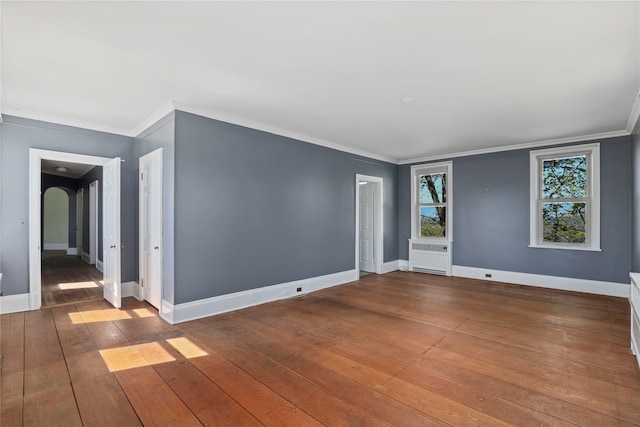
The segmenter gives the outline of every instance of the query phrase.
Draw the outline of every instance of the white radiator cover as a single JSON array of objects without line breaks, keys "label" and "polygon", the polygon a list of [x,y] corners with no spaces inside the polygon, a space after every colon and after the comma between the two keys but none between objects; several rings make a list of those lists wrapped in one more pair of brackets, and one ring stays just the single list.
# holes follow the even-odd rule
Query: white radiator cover
[{"label": "white radiator cover", "polygon": [[451,276],[451,242],[432,242],[416,239],[409,239],[409,271],[423,272]]}]

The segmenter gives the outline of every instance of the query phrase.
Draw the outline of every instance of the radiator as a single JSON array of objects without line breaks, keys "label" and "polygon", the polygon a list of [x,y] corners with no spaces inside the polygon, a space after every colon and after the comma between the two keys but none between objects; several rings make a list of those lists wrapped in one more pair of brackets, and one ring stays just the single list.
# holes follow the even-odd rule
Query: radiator
[{"label": "radiator", "polygon": [[433,274],[447,275],[451,274],[450,268],[451,264],[450,260],[451,254],[451,242],[441,243],[431,243],[418,240],[409,239],[409,271],[421,272]]}]

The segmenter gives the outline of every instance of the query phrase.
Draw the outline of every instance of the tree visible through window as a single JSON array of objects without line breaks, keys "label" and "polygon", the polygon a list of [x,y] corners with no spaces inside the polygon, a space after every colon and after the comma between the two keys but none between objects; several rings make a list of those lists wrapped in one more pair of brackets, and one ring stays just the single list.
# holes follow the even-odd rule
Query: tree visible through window
[{"label": "tree visible through window", "polygon": [[600,143],[587,144],[534,150],[530,151],[530,247],[600,251]]},{"label": "tree visible through window", "polygon": [[446,173],[436,173],[434,174],[418,175],[418,192],[419,198],[418,202],[419,216],[419,229],[420,237],[446,237],[446,196]]},{"label": "tree visible through window", "polygon": [[586,155],[581,155],[554,159],[542,159],[542,177],[541,196],[542,218],[542,242],[573,243],[582,244],[586,242],[588,198],[588,164]]}]

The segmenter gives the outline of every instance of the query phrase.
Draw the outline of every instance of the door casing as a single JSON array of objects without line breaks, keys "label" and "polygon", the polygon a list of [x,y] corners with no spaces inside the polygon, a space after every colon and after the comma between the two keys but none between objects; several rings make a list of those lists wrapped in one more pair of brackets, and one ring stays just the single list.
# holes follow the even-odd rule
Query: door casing
[{"label": "door casing", "polygon": [[[29,152],[29,233],[29,309],[34,310],[39,309],[42,303],[41,276],[41,244],[40,240],[41,230],[41,163],[43,159],[47,160],[103,166],[113,159],[108,158],[64,152],[37,149],[31,148]],[[119,228],[120,221],[120,209],[114,216]]]},{"label": "door casing", "polygon": [[78,256],[82,257],[83,245],[83,219],[84,209],[83,205],[84,195],[84,189],[80,188],[77,192],[76,203],[76,250]]},{"label": "door casing", "polygon": [[89,252],[90,264],[96,264],[98,257],[98,229],[99,231],[98,222],[98,200],[99,182],[96,180],[89,185]]},{"label": "door casing", "polygon": [[359,271],[360,251],[359,231],[360,229],[360,182],[372,183],[375,187],[374,208],[374,272],[378,274],[383,274],[384,244],[383,191],[383,178],[372,176],[356,174],[355,179],[355,270]]}]

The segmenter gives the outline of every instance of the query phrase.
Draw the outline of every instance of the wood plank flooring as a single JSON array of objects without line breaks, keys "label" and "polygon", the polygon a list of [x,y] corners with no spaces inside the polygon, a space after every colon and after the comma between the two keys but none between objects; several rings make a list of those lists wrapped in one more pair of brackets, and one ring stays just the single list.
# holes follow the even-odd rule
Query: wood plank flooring
[{"label": "wood plank flooring", "polygon": [[102,273],[93,266],[86,263],[80,257],[66,255],[66,251],[44,251],[42,265],[42,307],[49,307],[64,304],[103,299]]},{"label": "wood plank flooring", "polygon": [[151,306],[130,298],[124,300],[122,310],[115,310],[102,300],[63,305],[35,311],[0,316],[0,346],[1,362],[0,426],[291,426],[507,426],[640,426],[640,370],[629,348],[629,308],[627,299],[599,296],[414,273],[396,272],[384,275],[367,275],[356,282],[291,299],[172,326],[161,320]]}]

